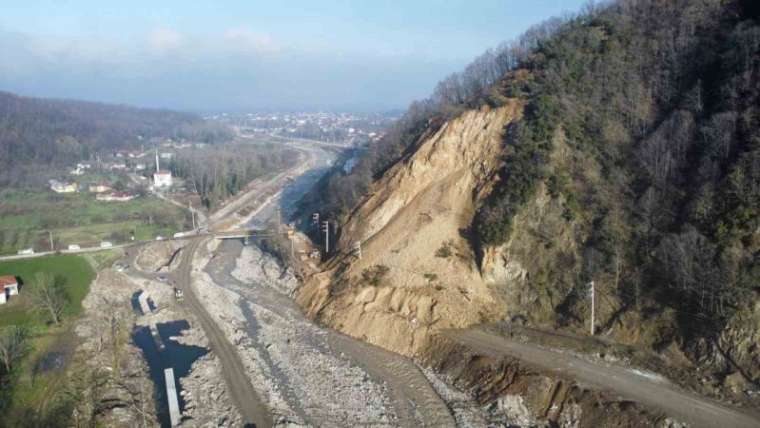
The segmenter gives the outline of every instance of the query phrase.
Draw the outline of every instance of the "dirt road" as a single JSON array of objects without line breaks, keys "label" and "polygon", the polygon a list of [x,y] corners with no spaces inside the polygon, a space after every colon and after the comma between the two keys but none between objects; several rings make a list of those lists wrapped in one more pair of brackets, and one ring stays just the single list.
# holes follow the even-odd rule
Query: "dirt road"
[{"label": "dirt road", "polygon": [[[437,427],[454,427],[455,422],[447,406],[434,390],[418,367],[409,359],[332,330],[317,326],[305,317],[295,303],[286,295],[259,281],[242,282],[232,275],[243,246],[238,242],[228,241],[218,247],[214,258],[206,269],[215,283],[241,296],[245,305],[253,305],[255,309],[247,312],[247,322],[253,331],[260,330],[263,324],[273,330],[279,324],[273,321],[274,313],[288,328],[293,327],[298,331],[288,340],[299,343],[272,355],[271,340],[257,350],[261,359],[274,361],[292,376],[279,376],[277,383],[283,391],[291,391],[294,408],[301,406],[304,415],[302,419],[315,426],[342,426],[346,424],[359,423],[358,419],[339,422],[335,413],[331,414],[329,410],[335,406],[324,403],[322,408],[314,407],[308,393],[301,392],[301,386],[317,381],[330,382],[319,373],[308,373],[308,365],[290,365],[287,363],[317,357],[323,358],[341,355],[349,360],[378,382],[385,383],[388,393],[389,404],[397,418],[393,425],[414,428],[422,426]],[[336,406],[350,398],[337,396],[327,401],[335,400]],[[271,332],[281,338],[289,337],[288,331]],[[292,352],[300,354],[282,359],[283,355]],[[377,422],[364,420],[366,424],[372,425]],[[362,394],[357,389],[353,394]]]},{"label": "dirt road", "polygon": [[176,285],[183,290],[185,303],[198,318],[214,353],[219,357],[223,367],[223,373],[230,397],[241,413],[246,423],[253,424],[257,427],[272,427],[272,416],[249,381],[244,367],[235,347],[229,341],[194,294],[191,285],[191,274],[193,257],[203,238],[198,238],[193,240],[187,245],[182,253],[181,264],[173,275]]},{"label": "dirt road", "polygon": [[488,355],[497,356],[505,355],[517,358],[530,365],[542,370],[548,370],[576,380],[582,384],[603,390],[612,391],[624,397],[661,410],[669,415],[696,427],[710,427],[755,428],[760,427],[760,419],[758,415],[751,415],[742,411],[724,406],[714,401],[682,390],[663,379],[623,367],[592,362],[571,354],[510,340],[495,334],[476,329],[451,331],[446,333],[452,339]]}]

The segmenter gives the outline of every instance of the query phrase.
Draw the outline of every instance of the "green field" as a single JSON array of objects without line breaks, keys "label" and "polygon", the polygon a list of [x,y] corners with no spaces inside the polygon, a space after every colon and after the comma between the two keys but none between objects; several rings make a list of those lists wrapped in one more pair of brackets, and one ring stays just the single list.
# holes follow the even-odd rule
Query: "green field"
[{"label": "green field", "polygon": [[24,325],[35,329],[46,328],[45,316],[34,312],[28,305],[23,291],[24,285],[32,281],[36,272],[48,272],[54,275],[60,275],[66,279],[65,286],[69,301],[64,312],[64,318],[80,315],[81,309],[81,303],[89,289],[89,285],[95,276],[92,266],[85,258],[73,255],[55,255],[28,259],[0,262],[0,275],[13,275],[20,279],[21,287],[20,296],[14,296],[4,305],[0,306],[0,328],[13,324]]},{"label": "green field", "polygon": [[[71,255],[57,255],[37,258],[4,262],[0,262],[0,275],[15,275],[20,279],[21,287],[19,296],[14,296],[4,305],[0,306],[0,329],[12,325],[24,325],[32,332],[31,350],[1,384],[0,393],[0,409],[9,420],[23,420],[25,413],[33,410],[42,403],[64,376],[63,370],[55,370],[39,373],[34,369],[42,357],[52,351],[60,351],[73,348],[76,339],[73,330],[74,321],[82,311],[82,301],[88,292],[90,284],[95,277],[95,272],[90,263],[83,257]],[[46,272],[64,277],[65,290],[69,300],[64,310],[61,326],[55,326],[49,323],[47,315],[31,307],[28,296],[24,290],[24,284],[28,284],[37,272]]]},{"label": "green field", "polygon": [[53,233],[53,239],[56,249],[65,249],[70,244],[77,244],[83,247],[96,246],[102,241],[110,241],[114,244],[128,240],[133,233],[138,240],[151,239],[158,235],[171,236],[174,232],[188,228],[189,218],[184,210],[152,196],[143,196],[127,202],[107,202],[97,201],[94,194],[83,192],[68,194],[57,194],[47,190],[32,191],[28,190],[6,189],[0,191],[0,254],[12,254],[22,248],[33,248],[37,251],[49,250],[49,231]]}]

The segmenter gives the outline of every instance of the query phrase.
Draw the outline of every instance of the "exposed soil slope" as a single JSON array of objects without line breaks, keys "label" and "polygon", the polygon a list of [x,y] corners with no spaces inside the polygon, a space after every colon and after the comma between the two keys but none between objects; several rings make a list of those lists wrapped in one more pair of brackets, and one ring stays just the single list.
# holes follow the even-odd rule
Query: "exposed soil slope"
[{"label": "exposed soil slope", "polygon": [[[405,355],[415,355],[423,348],[430,330],[463,327],[500,317],[505,308],[481,276],[465,232],[471,223],[477,205],[487,193],[499,164],[505,126],[520,116],[522,111],[520,103],[508,102],[505,106],[493,109],[487,107],[469,111],[446,123],[430,137],[421,141],[414,152],[391,168],[374,186],[372,194],[360,204],[344,225],[338,245],[341,255],[334,258],[323,273],[314,276],[298,291],[297,300],[309,315],[343,332]],[[361,259],[352,249],[361,241]]]}]

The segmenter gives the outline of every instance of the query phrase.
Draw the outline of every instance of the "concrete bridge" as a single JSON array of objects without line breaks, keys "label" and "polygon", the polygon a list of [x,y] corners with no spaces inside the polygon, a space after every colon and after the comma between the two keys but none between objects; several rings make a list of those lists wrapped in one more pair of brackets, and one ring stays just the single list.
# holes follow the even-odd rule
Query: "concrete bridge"
[{"label": "concrete bridge", "polygon": [[236,229],[238,230],[218,231],[209,231],[209,234],[213,236],[217,239],[237,239],[246,238],[244,239],[259,237],[270,237],[276,235],[276,231],[269,229]]}]

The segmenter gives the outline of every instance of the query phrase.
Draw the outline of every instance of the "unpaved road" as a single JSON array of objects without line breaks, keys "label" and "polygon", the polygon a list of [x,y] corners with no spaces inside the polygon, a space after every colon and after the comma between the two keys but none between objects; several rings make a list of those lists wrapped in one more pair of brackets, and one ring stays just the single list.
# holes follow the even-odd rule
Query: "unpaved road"
[{"label": "unpaved road", "polygon": [[[271,311],[276,313],[298,329],[297,339],[304,359],[313,353],[336,356],[341,354],[376,380],[386,384],[390,404],[398,418],[394,423],[399,426],[414,428],[422,426],[437,427],[454,427],[455,422],[447,406],[434,390],[418,367],[409,359],[326,328],[319,327],[306,318],[294,302],[286,295],[268,286],[256,283],[246,284],[231,275],[242,247],[239,242],[226,242],[217,249],[214,258],[206,269],[215,283],[234,292],[257,307],[262,308],[264,313]],[[302,398],[295,392],[291,398],[293,408],[299,408],[309,425],[320,426],[336,426],[335,415],[329,415],[324,409],[303,407]],[[287,391],[299,391],[297,385],[287,385],[293,380],[283,376],[278,379],[281,389]],[[260,310],[247,312],[247,322],[252,326],[260,325],[262,320],[258,319]],[[269,352],[266,346],[257,350],[267,361]],[[300,373],[299,378],[310,378],[310,373]],[[294,371],[299,371],[300,367],[294,367]],[[341,397],[334,397],[340,403]],[[349,424],[356,421],[344,421]]]},{"label": "unpaved road", "polygon": [[202,238],[198,238],[191,241],[183,250],[181,262],[175,273],[172,274],[178,287],[183,290],[185,303],[193,313],[197,316],[210,344],[211,349],[220,359],[223,369],[223,375],[231,399],[240,412],[245,422],[260,427],[272,427],[272,416],[259,397],[249,380],[244,367],[235,347],[229,341],[210,315],[194,294],[191,285],[192,260],[199,244],[205,240]]},{"label": "unpaved road", "polygon": [[571,354],[510,340],[495,334],[476,329],[450,331],[446,333],[450,338],[475,350],[494,356],[511,356],[542,370],[548,370],[576,380],[581,383],[602,390],[613,391],[621,396],[661,410],[671,416],[688,423],[692,426],[710,428],[714,427],[755,428],[760,427],[760,416],[751,414],[724,406],[714,401],[682,390],[664,380],[658,380],[619,366],[594,363]]}]

